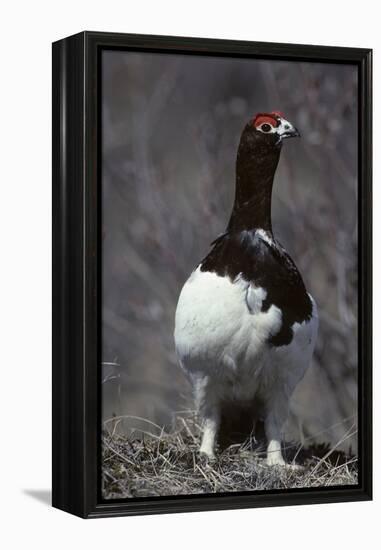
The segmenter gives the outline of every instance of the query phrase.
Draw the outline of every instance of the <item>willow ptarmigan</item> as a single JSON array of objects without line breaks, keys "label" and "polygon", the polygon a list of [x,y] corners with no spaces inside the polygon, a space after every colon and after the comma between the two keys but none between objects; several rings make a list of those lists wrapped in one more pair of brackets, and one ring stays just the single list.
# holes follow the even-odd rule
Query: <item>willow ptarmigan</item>
[{"label": "willow ptarmigan", "polygon": [[200,452],[213,459],[223,408],[233,408],[243,403],[256,403],[255,417],[263,418],[267,443],[267,464],[272,465],[285,465],[281,448],[281,431],[287,417],[290,397],[309,366],[314,348],[318,326],[318,317],[315,302],[307,292],[301,276],[293,261],[273,235],[271,220],[271,199],[273,182],[283,142],[287,138],[299,136],[297,129],[278,112],[257,114],[245,127],[241,136],[236,163],[236,189],[233,209],[226,231],[212,243],[213,248],[193,272],[183,287],[177,305],[175,324],[175,344],[181,366],[190,377],[194,386],[196,406],[203,421],[203,432]]}]

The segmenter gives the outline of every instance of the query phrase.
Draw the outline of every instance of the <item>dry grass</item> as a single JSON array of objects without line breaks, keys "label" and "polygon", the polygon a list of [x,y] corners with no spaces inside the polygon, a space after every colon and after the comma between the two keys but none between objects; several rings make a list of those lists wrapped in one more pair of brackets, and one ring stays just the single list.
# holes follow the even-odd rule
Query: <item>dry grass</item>
[{"label": "dry grass", "polygon": [[289,462],[298,466],[284,468],[268,467],[264,459],[265,440],[257,441],[253,438],[248,439],[245,443],[233,445],[219,452],[215,461],[209,461],[198,454],[200,434],[200,427],[195,417],[192,415],[177,417],[172,430],[167,432],[149,421],[144,421],[148,427],[146,431],[139,430],[139,437],[133,434],[129,437],[117,435],[117,427],[121,419],[115,418],[105,422],[103,436],[103,458],[102,483],[103,497],[107,499],[175,495],[297,488],[345,485],[357,485],[357,458],[346,456],[335,447],[330,449],[323,445],[306,448],[290,443],[284,444],[284,453]]}]

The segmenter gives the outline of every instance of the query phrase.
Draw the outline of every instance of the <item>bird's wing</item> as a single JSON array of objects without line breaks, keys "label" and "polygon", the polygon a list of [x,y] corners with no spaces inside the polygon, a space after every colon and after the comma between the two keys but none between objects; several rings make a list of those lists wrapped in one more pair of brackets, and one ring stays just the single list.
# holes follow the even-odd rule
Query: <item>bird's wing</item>
[{"label": "bird's wing", "polygon": [[263,301],[266,299],[267,293],[265,289],[261,287],[257,287],[253,284],[249,284],[246,291],[245,299],[247,307],[250,313],[254,315],[260,312],[262,308]]}]

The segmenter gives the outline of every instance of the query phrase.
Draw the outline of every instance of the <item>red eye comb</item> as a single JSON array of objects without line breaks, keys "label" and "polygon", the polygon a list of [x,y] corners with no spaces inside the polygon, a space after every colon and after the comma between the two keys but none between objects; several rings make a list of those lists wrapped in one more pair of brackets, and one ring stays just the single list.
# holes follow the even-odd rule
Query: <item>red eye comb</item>
[{"label": "red eye comb", "polygon": [[274,127],[278,126],[280,124],[279,119],[280,118],[284,118],[284,116],[282,112],[278,111],[274,111],[270,113],[259,113],[253,118],[252,122],[255,127],[257,127],[264,123],[268,123]]},{"label": "red eye comb", "polygon": [[275,111],[271,112],[271,116],[272,115],[279,117],[284,118],[284,114],[280,111]]}]

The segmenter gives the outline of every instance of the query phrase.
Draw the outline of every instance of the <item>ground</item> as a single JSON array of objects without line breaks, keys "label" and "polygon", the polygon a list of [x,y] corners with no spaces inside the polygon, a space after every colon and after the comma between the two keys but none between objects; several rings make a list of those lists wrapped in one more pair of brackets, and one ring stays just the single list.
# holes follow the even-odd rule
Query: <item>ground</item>
[{"label": "ground", "polygon": [[357,485],[358,459],[323,445],[306,447],[293,443],[285,443],[283,452],[289,462],[297,466],[284,468],[267,466],[264,457],[265,441],[250,438],[242,444],[231,445],[218,453],[215,461],[209,461],[198,453],[200,430],[196,417],[177,417],[175,427],[170,431],[166,432],[162,429],[158,436],[153,432],[159,428],[147,421],[147,425],[151,425],[151,430],[127,437],[117,434],[118,419],[108,423],[102,437],[103,447],[102,490],[106,499],[246,491],[349,485]]}]

